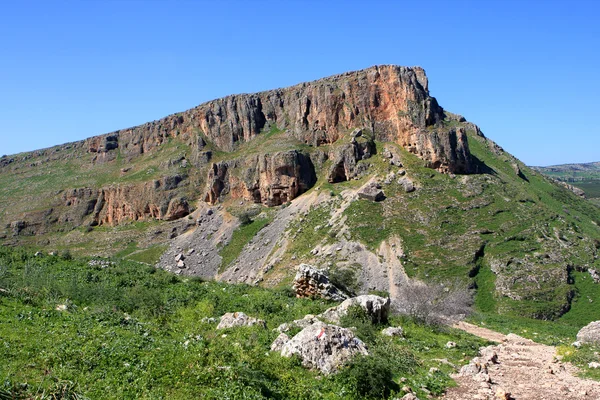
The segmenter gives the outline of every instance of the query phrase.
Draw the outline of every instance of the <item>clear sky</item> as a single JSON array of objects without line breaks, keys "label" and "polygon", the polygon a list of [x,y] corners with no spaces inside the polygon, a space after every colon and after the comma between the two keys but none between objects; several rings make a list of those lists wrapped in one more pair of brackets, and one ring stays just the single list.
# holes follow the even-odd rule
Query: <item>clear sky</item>
[{"label": "clear sky", "polygon": [[491,1],[247,1],[8,1],[0,1],[0,155],[46,147],[144,123],[225,95],[271,89],[378,64],[421,65],[428,74],[431,93],[445,109],[458,113],[479,125],[487,136],[530,165],[600,161],[600,133],[599,112],[600,75],[600,1]]}]

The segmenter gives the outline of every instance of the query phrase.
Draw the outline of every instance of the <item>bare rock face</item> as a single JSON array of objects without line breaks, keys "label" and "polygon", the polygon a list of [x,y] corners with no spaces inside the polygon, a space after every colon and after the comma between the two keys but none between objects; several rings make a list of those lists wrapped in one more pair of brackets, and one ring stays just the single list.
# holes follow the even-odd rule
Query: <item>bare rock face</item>
[{"label": "bare rock face", "polygon": [[325,374],[330,374],[334,372],[358,354],[367,355],[369,354],[365,345],[362,341],[355,336],[351,330],[337,326],[318,322],[305,328],[286,343],[281,350],[281,355],[285,357],[290,357],[297,354],[302,360],[303,365],[308,368],[315,368]]},{"label": "bare rock face", "polygon": [[583,344],[587,343],[588,344],[600,344],[600,321],[593,321],[584,327],[578,332],[577,337],[577,341]]},{"label": "bare rock face", "polygon": [[316,297],[338,301],[340,301],[348,298],[348,295],[330,282],[328,276],[321,270],[307,264],[300,264],[293,283],[293,288],[295,291],[297,297],[307,297],[311,298]]},{"label": "bare rock face", "polygon": [[343,316],[347,315],[350,307],[359,305],[369,315],[374,322],[383,322],[387,321],[390,308],[390,299],[374,295],[361,295],[344,301],[338,306],[330,308],[318,316],[337,324]]},{"label": "bare rock face", "polygon": [[251,317],[242,312],[235,312],[233,313],[227,313],[222,316],[219,323],[216,328],[217,330],[222,329],[237,327],[258,325],[266,327],[265,321]]},{"label": "bare rock face", "polygon": [[221,196],[228,194],[233,198],[239,198],[258,203],[262,203],[268,206],[277,206],[292,200],[313,186],[316,181],[316,174],[310,157],[295,150],[268,154],[263,154],[243,159],[239,159],[212,164],[207,178],[208,186],[205,201],[213,204],[217,202]]},{"label": "bare rock face", "polygon": [[[357,165],[358,161],[369,158],[375,151],[375,145],[373,141],[369,140],[358,142],[354,137],[351,143],[342,145],[334,148],[329,155],[329,158],[333,161],[328,174],[328,181],[331,183],[343,182],[351,179],[357,176],[360,171],[358,170]],[[356,134],[363,131],[358,130]]]}]

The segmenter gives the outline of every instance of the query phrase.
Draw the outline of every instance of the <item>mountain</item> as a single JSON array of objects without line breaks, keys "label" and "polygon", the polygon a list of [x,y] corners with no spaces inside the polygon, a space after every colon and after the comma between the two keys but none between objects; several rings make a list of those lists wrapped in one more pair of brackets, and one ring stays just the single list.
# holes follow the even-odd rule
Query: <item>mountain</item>
[{"label": "mountain", "polygon": [[0,158],[0,237],[4,245],[19,245],[78,254],[114,255],[157,265],[173,273],[277,287],[290,285],[296,265],[304,262],[328,269],[330,275],[355,292],[386,291],[393,297],[409,280],[463,281],[478,289],[476,301],[480,309],[547,319],[557,318],[568,310],[574,296],[577,273],[599,268],[597,253],[600,246],[600,210],[508,154],[463,117],[444,110],[430,94],[424,69],[386,65],[350,72],[286,88],[257,93],[228,96],[149,123],[76,142]]}]

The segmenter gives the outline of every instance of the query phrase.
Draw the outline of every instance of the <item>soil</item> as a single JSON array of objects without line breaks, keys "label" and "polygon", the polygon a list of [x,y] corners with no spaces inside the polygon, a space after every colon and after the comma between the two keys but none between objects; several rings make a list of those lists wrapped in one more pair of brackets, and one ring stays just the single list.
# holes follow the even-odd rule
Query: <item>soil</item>
[{"label": "soil", "polygon": [[556,347],[540,344],[513,334],[504,335],[494,331],[463,322],[454,326],[470,333],[488,340],[500,343],[487,350],[497,353],[497,361],[493,363],[488,363],[487,370],[490,382],[482,381],[482,374],[471,375],[459,374],[452,377],[457,381],[458,387],[449,389],[442,399],[449,400],[484,399],[546,400],[565,399],[600,399],[600,382],[577,377],[578,369],[570,364],[559,361],[556,356]]}]

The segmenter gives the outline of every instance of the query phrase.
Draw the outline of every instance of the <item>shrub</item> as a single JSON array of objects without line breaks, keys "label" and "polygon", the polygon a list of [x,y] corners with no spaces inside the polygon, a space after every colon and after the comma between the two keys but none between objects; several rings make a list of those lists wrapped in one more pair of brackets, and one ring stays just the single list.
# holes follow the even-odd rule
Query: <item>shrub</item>
[{"label": "shrub", "polygon": [[405,285],[400,291],[398,298],[393,304],[394,311],[411,316],[419,322],[431,325],[436,325],[455,322],[464,318],[472,312],[473,297],[464,283],[457,281],[449,285],[437,284],[427,284],[417,281],[413,281]]}]

